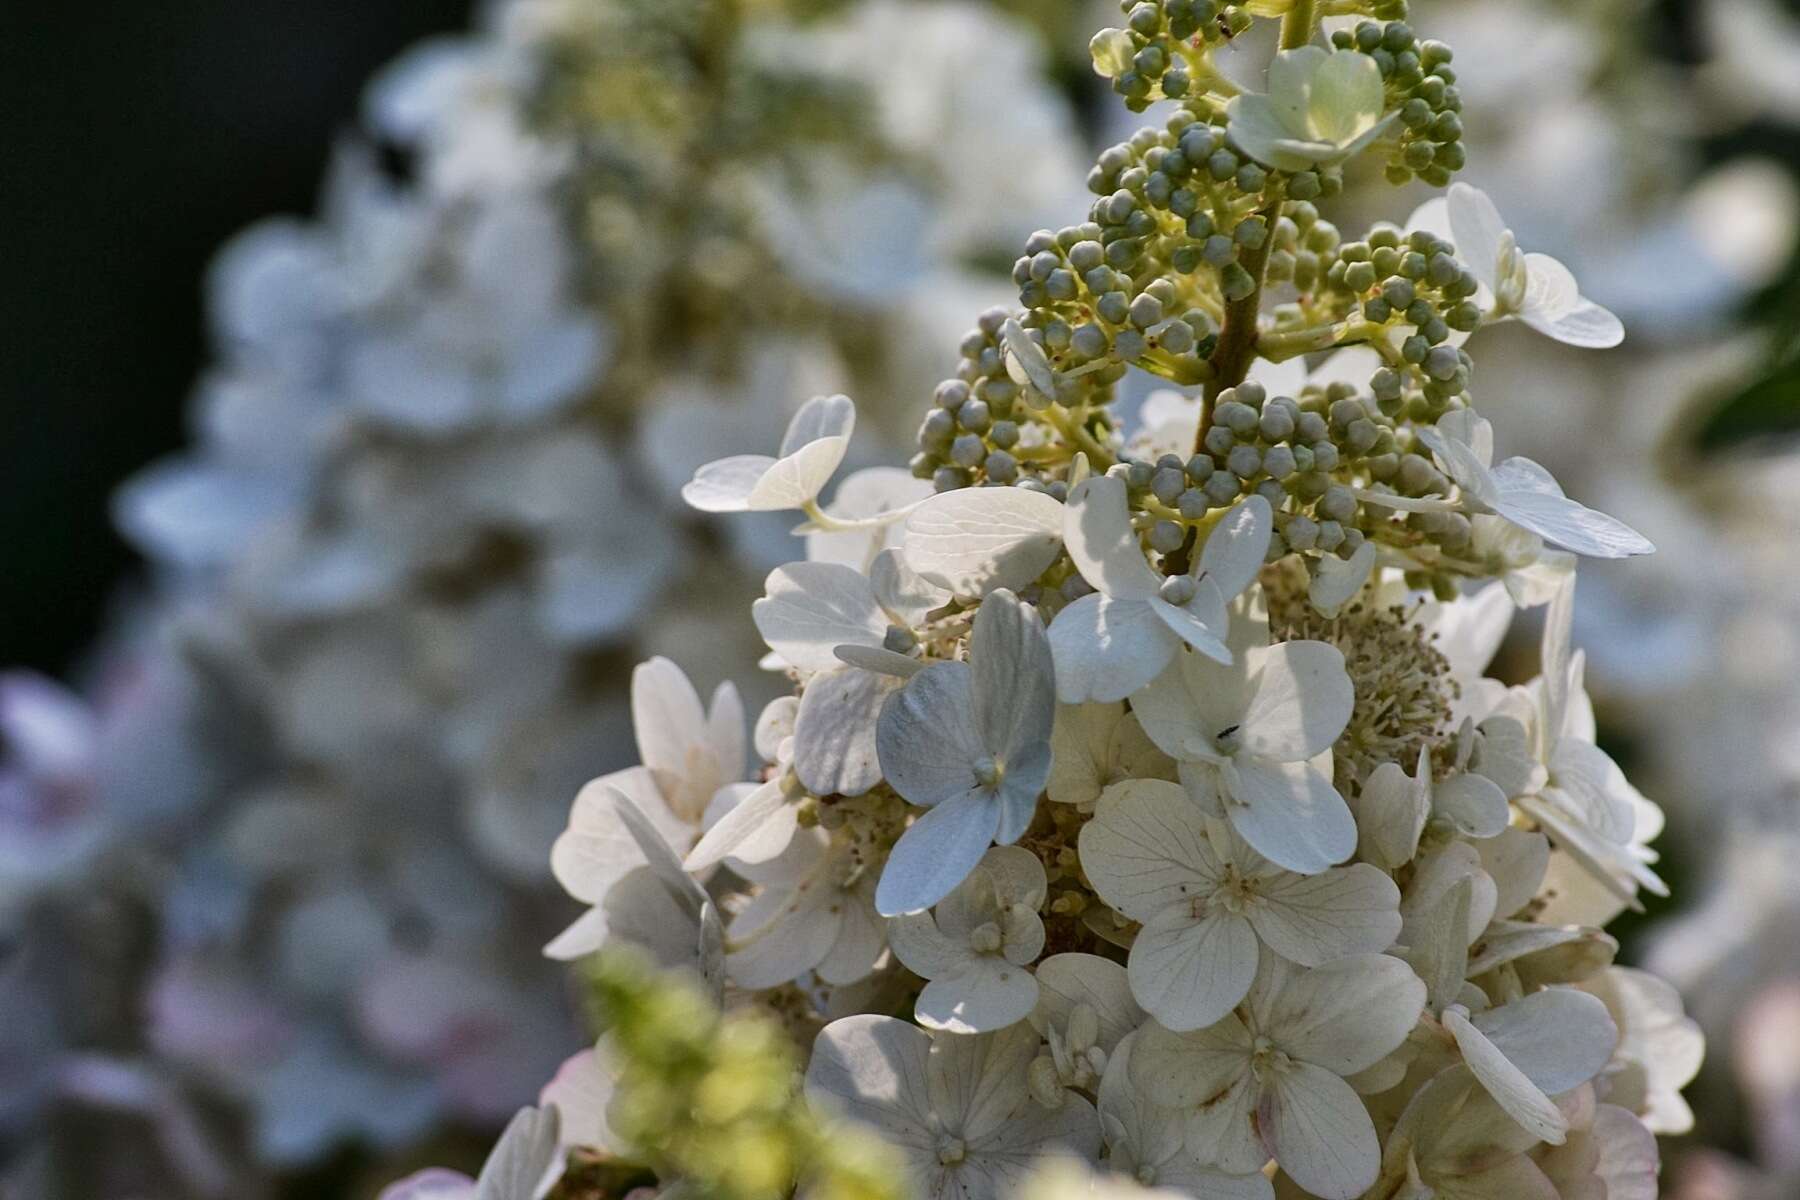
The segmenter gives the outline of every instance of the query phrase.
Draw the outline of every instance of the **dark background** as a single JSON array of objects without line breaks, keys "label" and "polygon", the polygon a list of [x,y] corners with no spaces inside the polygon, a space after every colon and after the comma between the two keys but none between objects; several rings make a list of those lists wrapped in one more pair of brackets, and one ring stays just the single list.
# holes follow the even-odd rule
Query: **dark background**
[{"label": "dark background", "polygon": [[62,674],[93,636],[132,557],[110,528],[108,494],[130,471],[186,441],[182,409],[206,355],[201,292],[205,265],[227,236],[264,215],[311,212],[332,138],[354,122],[361,90],[375,70],[421,36],[468,26],[471,0],[92,0],[75,4],[0,2],[0,439],[0,668],[22,665]]}]

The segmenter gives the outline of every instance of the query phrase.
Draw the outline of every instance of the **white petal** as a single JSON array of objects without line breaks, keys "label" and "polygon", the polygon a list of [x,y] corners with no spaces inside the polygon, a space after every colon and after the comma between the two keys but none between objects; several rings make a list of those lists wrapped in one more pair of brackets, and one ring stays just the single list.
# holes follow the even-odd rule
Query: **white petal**
[{"label": "white petal", "polygon": [[970,653],[972,680],[972,710],[977,732],[990,752],[1007,759],[1030,745],[1047,743],[1053,730],[1056,704],[1051,649],[1038,614],[1009,591],[999,589],[983,599],[973,623]]},{"label": "white petal", "polygon": [[799,508],[814,500],[841,463],[848,449],[848,439],[839,437],[825,437],[807,444],[791,455],[779,459],[764,473],[746,499],[745,506],[752,511],[780,511]]},{"label": "white petal", "polygon": [[1002,344],[1009,376],[1022,385],[1029,384],[1050,400],[1058,399],[1058,388],[1055,373],[1044,351],[1026,332],[1017,319],[1008,319],[1002,327]]},{"label": "white petal", "polygon": [[868,568],[871,589],[878,603],[902,625],[915,626],[922,622],[928,613],[948,602],[951,598],[948,592],[915,573],[897,550],[885,550],[875,556]]},{"label": "white petal", "polygon": [[606,1113],[615,1091],[612,1067],[604,1051],[609,1043],[602,1040],[600,1048],[581,1051],[565,1061],[539,1095],[540,1106],[555,1106],[561,1119],[561,1140],[564,1146],[584,1147],[617,1152],[621,1149],[607,1122]]},{"label": "white petal", "polygon": [[972,1034],[1001,1030],[1026,1019],[1038,1001],[1039,987],[1030,971],[996,956],[984,956],[969,962],[951,976],[932,980],[922,991],[915,1005],[915,1016],[924,1027],[960,1034]]},{"label": "white petal", "polygon": [[1406,959],[1425,985],[1432,1010],[1439,1013],[1461,997],[1470,964],[1468,924],[1473,887],[1471,879],[1463,878],[1456,881],[1446,896],[1418,917],[1407,932],[1409,942]]},{"label": "white petal", "polygon": [[1025,1103],[1028,1093],[1025,1072],[1030,1061],[1036,1057],[1040,1041],[1030,1026],[1025,1025],[983,1037],[934,1036],[927,1072],[928,1092],[933,1108],[950,1128],[958,1128],[970,1144],[987,1139],[1021,1108],[1043,1109]]},{"label": "white petal", "polygon": [[1289,1055],[1343,1076],[1365,1070],[1401,1045],[1416,1024],[1425,1004],[1425,986],[1405,963],[1388,955],[1368,954],[1341,958],[1320,967],[1303,970],[1288,968],[1269,1005],[1264,1031]]},{"label": "white petal", "polygon": [[1420,836],[1431,812],[1430,761],[1421,761],[1414,776],[1408,776],[1400,765],[1392,762],[1381,763],[1363,784],[1358,798],[1359,854],[1378,867],[1395,869],[1410,861],[1416,852]]},{"label": "white petal", "polygon": [[1255,977],[1258,958],[1258,939],[1246,919],[1218,908],[1198,920],[1183,906],[1164,908],[1144,924],[1130,950],[1127,968],[1134,998],[1166,1028],[1178,1032],[1206,1028],[1230,1012],[1243,998]]},{"label": "white petal", "polygon": [[1063,505],[1046,494],[1012,487],[962,488],[933,496],[920,505],[906,520],[903,553],[907,565],[922,577],[959,595],[977,596],[1000,586],[1016,590],[1033,583],[1057,558],[1061,550],[1064,519]]},{"label": "white petal", "polygon": [[1506,796],[1496,784],[1479,774],[1460,773],[1435,785],[1432,791],[1434,812],[1459,832],[1472,838],[1485,839],[1496,837],[1507,828],[1510,817],[1510,807]]},{"label": "white petal", "polygon": [[1285,872],[1262,878],[1257,889],[1260,902],[1251,905],[1247,914],[1260,939],[1284,958],[1304,966],[1315,966],[1346,955],[1388,950],[1400,932],[1399,890],[1384,872],[1367,864],[1360,863],[1306,877]]},{"label": "white petal", "polygon": [[747,765],[746,716],[743,702],[734,684],[723,680],[715,689],[708,708],[706,727],[706,738],[724,781],[742,780]]},{"label": "white petal", "polygon": [[1163,578],[1151,567],[1130,518],[1125,480],[1104,474],[1087,479],[1072,490],[1065,508],[1063,538],[1072,560],[1087,582],[1108,596],[1118,599],[1144,599],[1157,593]]},{"label": "white petal", "polygon": [[828,563],[793,563],[776,569],[765,580],[765,596],[752,605],[753,621],[769,646],[795,667],[808,671],[830,671],[841,666],[832,649],[844,643],[880,647],[891,622],[876,602],[867,579],[850,568]]},{"label": "white petal", "polygon": [[634,668],[631,678],[631,703],[634,729],[640,761],[653,772],[666,795],[689,771],[693,751],[707,745],[709,730],[701,700],[682,669],[666,657],[656,656]]},{"label": "white petal", "polygon": [[750,497],[761,480],[775,464],[776,460],[768,456],[754,455],[738,455],[708,463],[697,469],[692,480],[681,488],[682,498],[692,507],[704,512],[719,513],[748,511]]},{"label": "white petal", "polygon": [[1228,630],[1229,618],[1225,606],[1211,580],[1203,579],[1197,585],[1195,596],[1185,606],[1176,606],[1155,595],[1144,601],[1156,617],[1192,648],[1216,662],[1227,663],[1232,662],[1232,653],[1223,636]]},{"label": "white petal", "polygon": [[799,806],[786,795],[779,778],[754,787],[732,807],[704,834],[685,859],[684,866],[691,872],[701,872],[729,857],[752,863],[768,862],[787,848],[797,827]]},{"label": "white petal", "polygon": [[744,989],[759,990],[780,986],[815,968],[831,952],[840,931],[840,916],[830,909],[836,898],[834,888],[814,885],[800,891],[769,889],[732,919],[727,947],[726,970],[731,980]]},{"label": "white petal", "polygon": [[[1448,436],[1439,428],[1420,427],[1415,430],[1416,436],[1431,450],[1439,465],[1468,497],[1485,507],[1491,508],[1498,499],[1498,492],[1487,466],[1470,446],[1455,436]],[[1440,426],[1449,420],[1453,413],[1440,420]]]},{"label": "white petal", "polygon": [[1206,818],[1190,801],[1179,784],[1153,780],[1131,780],[1110,786],[1102,795],[1093,819],[1083,826],[1078,839],[1081,864],[1094,888],[1109,905],[1135,920],[1147,921],[1163,910],[1207,897],[1224,877],[1224,869],[1208,840]]},{"label": "white petal", "polygon": [[1497,888],[1495,914],[1500,917],[1508,917],[1518,912],[1536,895],[1544,879],[1549,860],[1549,843],[1543,834],[1509,828],[1495,838],[1484,840],[1477,845],[1483,869],[1494,882]]},{"label": "white petal", "polygon": [[1088,804],[1096,800],[1104,787],[1116,778],[1172,778],[1175,764],[1145,734],[1135,716],[1119,704],[1059,705],[1052,734],[1053,764],[1048,786],[1049,799],[1057,803]]},{"label": "white petal", "polygon": [[1581,348],[1609,348],[1622,343],[1625,331],[1617,316],[1581,296],[1576,281],[1565,265],[1547,254],[1530,253],[1524,256],[1527,269],[1527,285],[1521,318],[1527,325],[1556,340]]},{"label": "white petal", "polygon": [[856,1015],[831,1022],[816,1037],[804,1080],[808,1100],[869,1126],[886,1140],[904,1147],[924,1149],[935,1146],[925,1082],[932,1038],[913,1023],[889,1016]]},{"label": "white petal", "polygon": [[1249,754],[1279,762],[1295,762],[1309,758],[1331,747],[1347,725],[1354,706],[1354,690],[1344,666],[1343,654],[1333,645],[1316,641],[1283,642],[1252,654],[1248,665],[1253,674],[1253,692],[1237,738]]},{"label": "white petal", "polygon": [[931,907],[963,881],[992,843],[1000,819],[999,804],[990,798],[966,795],[941,803],[914,822],[897,841],[883,871],[877,893],[876,908],[884,916],[894,916]]},{"label": "white petal", "polygon": [[840,394],[812,396],[796,411],[785,430],[779,453],[784,458],[795,454],[806,446],[822,439],[839,438],[847,442],[853,434],[856,414],[854,404],[849,397]]},{"label": "white petal", "polygon": [[1359,833],[1347,806],[1326,775],[1304,762],[1278,764],[1255,758],[1239,758],[1225,778],[1231,801],[1225,808],[1232,825],[1251,847],[1275,864],[1303,874],[1315,874],[1351,856]]},{"label": "white petal", "polygon": [[1098,1016],[1099,1032],[1096,1044],[1109,1053],[1144,1021],[1144,1014],[1131,993],[1126,969],[1114,961],[1091,954],[1061,953],[1044,958],[1035,969],[1041,995],[1030,1021],[1041,1031],[1054,1027],[1066,1030],[1074,1007],[1085,1003]]},{"label": "white petal", "polygon": [[891,786],[904,798],[920,806],[936,805],[980,787],[975,768],[988,752],[977,739],[974,725],[971,669],[963,662],[934,663],[907,681],[903,689],[883,708],[877,726],[877,745],[881,769]]},{"label": "white petal", "polygon": [[1053,653],[1058,698],[1065,703],[1121,701],[1148,684],[1167,666],[1181,640],[1144,600],[1120,600],[1101,594],[1090,594],[1063,608],[1052,622],[1048,635]]},{"label": "white petal", "polygon": [[1618,1041],[1618,1030],[1603,1001],[1591,994],[1564,987],[1553,987],[1511,1001],[1504,1006],[1474,1014],[1469,1021],[1536,1086],[1548,1095],[1559,1095],[1591,1080],[1606,1066]]},{"label": "white petal", "polygon": [[1567,1122],[1554,1103],[1538,1088],[1456,1009],[1445,1011],[1444,1024],[1456,1041],[1466,1063],[1486,1090],[1515,1121],[1541,1141],[1560,1146],[1566,1140]]},{"label": "white petal", "polygon": [[802,695],[793,740],[793,769],[803,785],[816,796],[860,796],[882,781],[882,769],[877,750],[878,719],[887,700],[902,687],[903,681],[890,675],[876,674],[850,666],[813,677]]},{"label": "white petal", "polygon": [[1254,650],[1244,652],[1236,665],[1224,665],[1198,654],[1175,653],[1168,669],[1158,675],[1132,697],[1132,708],[1147,736],[1163,751],[1180,761],[1211,762],[1221,757],[1215,738],[1233,727],[1241,725],[1251,697],[1247,663]]},{"label": "white petal", "polygon": [[[834,491],[831,502],[823,507],[828,516],[844,520],[859,520],[902,509],[926,499],[934,493],[930,481],[918,479],[904,468],[879,466],[859,470],[847,476]],[[860,571],[869,569],[871,559],[882,550],[899,545],[905,523],[898,521],[881,529],[844,532],[813,531],[806,534],[806,558],[810,561],[836,562]]]},{"label": "white petal", "polygon": [[519,1111],[510,1122],[484,1165],[476,1183],[474,1200],[533,1200],[546,1185],[546,1180],[558,1156],[560,1123],[559,1114],[553,1106],[542,1109],[527,1107]]},{"label": "white petal", "polygon": [[835,988],[857,983],[872,975],[887,949],[886,937],[888,924],[872,907],[872,887],[865,881],[849,889],[840,889],[838,902],[840,917],[838,933],[829,953],[812,969],[820,981]]},{"label": "white petal", "polygon": [[1280,1166],[1304,1191],[1323,1200],[1352,1200],[1374,1184],[1381,1165],[1381,1147],[1372,1121],[1361,1099],[1340,1077],[1322,1068],[1302,1063],[1275,1075],[1272,1086],[1266,1088],[1258,1112],[1258,1124],[1265,1141]]},{"label": "white petal", "polygon": [[1509,231],[1492,200],[1481,190],[1460,182],[1451,186],[1446,196],[1451,230],[1458,255],[1480,282],[1491,291],[1496,289],[1498,261],[1503,239]]},{"label": "white petal", "polygon": [[1215,584],[1226,601],[1234,599],[1245,591],[1256,579],[1265,561],[1273,528],[1273,516],[1267,499],[1255,494],[1229,511],[1212,530],[1201,553],[1200,564],[1201,573]]},{"label": "white petal", "polygon": [[1599,558],[1620,558],[1653,553],[1655,546],[1624,523],[1566,497],[1553,477],[1540,465],[1528,459],[1514,457],[1496,466],[1491,477],[1498,492],[1491,504],[1495,511],[1523,528],[1576,553]]},{"label": "white petal", "polygon": [[1310,584],[1308,598],[1314,608],[1327,617],[1334,617],[1361,589],[1373,570],[1377,555],[1375,542],[1365,541],[1347,560],[1328,553],[1317,560],[1317,571]]}]

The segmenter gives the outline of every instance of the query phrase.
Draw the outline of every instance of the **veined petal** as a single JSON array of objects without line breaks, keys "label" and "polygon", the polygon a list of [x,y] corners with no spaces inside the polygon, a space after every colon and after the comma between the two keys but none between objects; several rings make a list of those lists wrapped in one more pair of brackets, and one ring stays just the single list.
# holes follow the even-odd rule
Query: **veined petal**
[{"label": "veined petal", "polygon": [[1118,599],[1098,593],[1082,597],[1059,612],[1047,632],[1053,656],[1058,699],[1065,703],[1121,701],[1141,689],[1165,669],[1180,643],[1180,638],[1160,619],[1146,599]]},{"label": "veined petal", "polygon": [[793,739],[793,769],[803,785],[814,795],[861,796],[881,781],[883,773],[878,753],[878,720],[886,703],[906,682],[894,676],[846,667],[814,676],[802,695]]},{"label": "veined petal", "polygon": [[1301,1063],[1275,1074],[1271,1085],[1264,1089],[1256,1117],[1265,1144],[1285,1173],[1309,1194],[1324,1200],[1354,1200],[1376,1181],[1381,1161],[1381,1147],[1372,1121],[1361,1099],[1338,1075],[1311,1064]]},{"label": "veined petal", "polygon": [[908,566],[921,577],[958,595],[977,596],[999,587],[1018,589],[1029,585],[1053,563],[1061,551],[1065,507],[1047,494],[1009,487],[959,489],[929,497],[907,518],[902,553]]},{"label": "veined petal", "polygon": [[684,867],[691,872],[701,872],[730,857],[752,864],[769,861],[785,850],[798,826],[798,805],[787,796],[779,778],[757,785],[733,785],[752,789],[722,815],[694,846],[684,861]]},{"label": "veined petal", "polygon": [[1461,182],[1451,185],[1446,197],[1450,226],[1459,257],[1482,284],[1492,292],[1497,290],[1497,269],[1502,243],[1509,230],[1487,193]]},{"label": "veined petal", "polygon": [[769,646],[792,666],[805,671],[830,671],[841,667],[833,648],[844,643],[881,647],[890,622],[875,600],[866,577],[840,564],[795,562],[776,569],[765,580],[765,596],[752,604],[753,621]]},{"label": "veined petal", "polygon": [[1222,772],[1227,796],[1226,813],[1233,826],[1251,847],[1275,864],[1303,874],[1317,874],[1353,854],[1359,834],[1349,809],[1329,778],[1305,762],[1279,763],[1240,755]]},{"label": "veined petal", "polygon": [[1258,940],[1246,918],[1217,908],[1197,919],[1189,908],[1177,905],[1163,909],[1144,924],[1130,950],[1127,968],[1133,994],[1139,1003],[1166,1028],[1178,1032],[1204,1028],[1217,1022],[1242,1000],[1255,976],[1258,957]]},{"label": "veined petal", "polygon": [[1252,674],[1252,693],[1236,738],[1246,752],[1256,757],[1279,762],[1297,762],[1329,749],[1347,725],[1354,706],[1354,690],[1345,668],[1343,654],[1334,646],[1320,641],[1289,641],[1252,653],[1247,665]]},{"label": "veined petal", "polygon": [[1093,476],[1072,488],[1066,505],[1063,535],[1066,548],[1084,579],[1101,592],[1116,599],[1143,599],[1158,593],[1162,578],[1150,565],[1131,521],[1125,481],[1109,475]]},{"label": "veined petal", "polygon": [[1261,940],[1282,957],[1304,966],[1316,966],[1350,954],[1378,953],[1391,947],[1401,928],[1398,888],[1384,872],[1363,862],[1308,877],[1283,871],[1259,879],[1257,900],[1246,913]]},{"label": "veined petal", "polygon": [[682,487],[681,496],[692,507],[702,512],[717,513],[748,511],[750,498],[763,478],[777,462],[774,458],[762,455],[738,455],[708,463],[698,468],[691,481]]},{"label": "veined petal", "polygon": [[984,793],[971,793],[939,804],[914,822],[897,841],[884,868],[877,891],[876,908],[882,915],[891,917],[928,908],[950,893],[974,868],[993,841],[1000,815],[998,802]]},{"label": "veined petal", "polygon": [[1599,558],[1620,558],[1653,553],[1655,546],[1625,523],[1566,497],[1557,481],[1542,467],[1529,459],[1514,457],[1498,465],[1491,474],[1496,493],[1490,504],[1494,511],[1533,533],[1576,553]]},{"label": "veined petal", "polygon": [[1519,1125],[1542,1141],[1554,1145],[1563,1145],[1568,1129],[1567,1121],[1554,1103],[1455,1007],[1445,1011],[1443,1020],[1462,1053],[1465,1062],[1486,1091]]},{"label": "veined petal", "polygon": [[931,665],[907,681],[901,691],[883,707],[875,730],[880,770],[894,789],[911,803],[927,807],[952,799],[981,786],[975,768],[989,753],[978,741],[974,727],[971,669],[965,662],[944,662]]},{"label": "veined petal", "polygon": [[1195,808],[1180,785],[1157,780],[1129,780],[1110,786],[1103,793],[1093,819],[1082,827],[1078,840],[1082,866],[1094,888],[1109,905],[1135,920],[1146,921],[1165,909],[1205,898],[1224,879],[1224,868],[1207,837],[1207,817]]},{"label": "veined petal", "polygon": [[1401,1045],[1416,1024],[1426,999],[1426,988],[1404,961],[1382,954],[1363,954],[1341,958],[1316,968],[1274,973],[1282,984],[1269,1000],[1264,1031],[1288,1055],[1344,1076],[1365,1070]]},{"label": "veined petal", "polygon": [[1006,759],[1030,745],[1047,743],[1054,727],[1056,697],[1051,646],[1036,612],[1009,591],[1001,589],[989,594],[981,603],[973,623],[970,652],[972,714],[978,734],[989,752]]},{"label": "veined petal", "polygon": [[1217,591],[1208,580],[1201,580],[1194,598],[1185,606],[1173,605],[1156,596],[1145,601],[1154,615],[1194,650],[1219,663],[1229,663],[1233,656],[1223,637],[1229,620],[1222,602],[1218,601]]},{"label": "veined petal", "polygon": [[1538,1088],[1553,1097],[1594,1079],[1606,1065],[1618,1042],[1618,1029],[1602,1000],[1588,993],[1565,987],[1553,987],[1518,998],[1500,1007],[1473,1014],[1468,1021]]},{"label": "veined petal", "polygon": [[915,1016],[924,1027],[959,1034],[976,1034],[1004,1029],[1026,1019],[1036,1005],[1040,987],[1031,972],[998,956],[985,955],[973,957],[949,974],[930,980],[915,1004]]},{"label": "veined petal", "polygon": [[794,455],[808,445],[826,438],[841,438],[847,443],[854,431],[856,413],[853,401],[847,395],[812,396],[796,411],[786,428],[779,452],[784,458]]},{"label": "veined petal", "polygon": [[1243,593],[1256,579],[1265,561],[1273,528],[1273,515],[1267,500],[1259,495],[1253,495],[1229,511],[1212,530],[1200,555],[1200,573],[1217,587],[1223,600],[1228,602]]}]

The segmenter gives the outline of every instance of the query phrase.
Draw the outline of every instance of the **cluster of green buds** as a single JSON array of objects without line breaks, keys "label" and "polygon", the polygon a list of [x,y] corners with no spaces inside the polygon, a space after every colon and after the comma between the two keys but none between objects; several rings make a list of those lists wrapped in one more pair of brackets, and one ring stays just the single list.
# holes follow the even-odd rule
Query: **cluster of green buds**
[{"label": "cluster of green buds", "polygon": [[[1150,546],[1176,574],[1221,510],[1257,493],[1279,514],[1273,553],[1350,558],[1371,538],[1404,550],[1425,577],[1483,573],[1487,564],[1465,560],[1471,523],[1458,512],[1397,512],[1381,496],[1443,495],[1447,481],[1410,430],[1465,404],[1473,366],[1459,342],[1483,322],[1479,280],[1444,238],[1385,224],[1350,242],[1317,208],[1343,188],[1342,164],[1367,147],[1389,154],[1391,179],[1444,183],[1463,160],[1450,48],[1417,38],[1398,3],[1361,6],[1368,19],[1333,33],[1330,52],[1311,43],[1318,14],[1313,4],[1126,3],[1126,23],[1093,39],[1094,66],[1137,111],[1156,98],[1181,102],[1167,119],[1102,152],[1087,181],[1097,197],[1084,224],[1034,233],[1013,268],[1022,312],[989,311],[964,339],[956,377],[940,385],[921,427],[911,470],[941,491],[986,484],[1019,485],[1063,498],[1075,455],[1095,470],[1123,467]],[[1110,405],[1130,368],[1201,391],[1198,425],[1188,444],[1148,447],[1121,439]],[[1283,17],[1283,45],[1267,95],[1245,94],[1215,67],[1212,54],[1261,15]],[[1289,372],[1284,390],[1247,377],[1256,361],[1299,368],[1302,355],[1362,346],[1367,368],[1360,378],[1310,382]]]},{"label": "cluster of green buds", "polygon": [[[629,946],[616,946],[588,960],[586,978],[595,1015],[608,1031],[604,1046],[616,1086],[605,1119],[631,1160],[649,1166],[660,1180],[682,1180],[684,1191],[709,1200],[776,1200],[791,1195],[797,1181],[818,1200],[903,1200],[899,1174],[881,1142],[818,1114],[800,1094],[798,1050],[779,1022],[759,1009],[722,1013],[695,978],[680,972],[658,971],[644,954]],[[565,1174],[562,1194],[571,1200],[581,1195],[580,1181],[596,1171]]]}]

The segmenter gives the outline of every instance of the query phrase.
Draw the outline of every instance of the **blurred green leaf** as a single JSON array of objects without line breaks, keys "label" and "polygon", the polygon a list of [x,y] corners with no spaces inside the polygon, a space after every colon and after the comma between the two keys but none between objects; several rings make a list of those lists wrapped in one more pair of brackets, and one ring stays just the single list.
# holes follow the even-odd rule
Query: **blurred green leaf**
[{"label": "blurred green leaf", "polygon": [[1725,399],[1700,424],[1695,435],[1695,444],[1703,455],[1742,447],[1747,444],[1790,439],[1800,434],[1800,356],[1788,360]]}]

